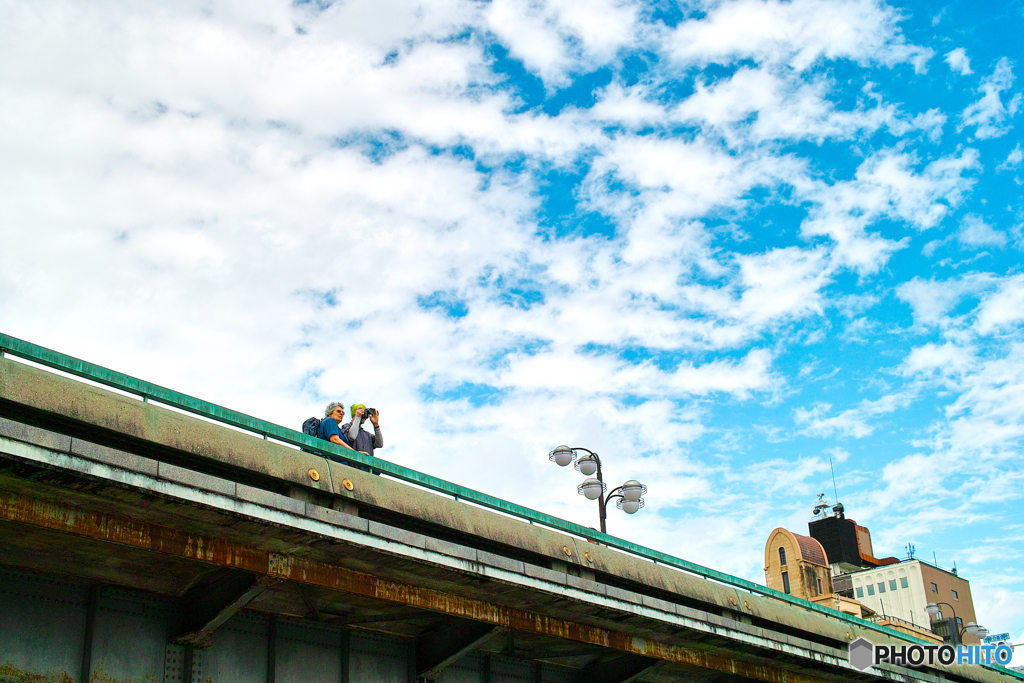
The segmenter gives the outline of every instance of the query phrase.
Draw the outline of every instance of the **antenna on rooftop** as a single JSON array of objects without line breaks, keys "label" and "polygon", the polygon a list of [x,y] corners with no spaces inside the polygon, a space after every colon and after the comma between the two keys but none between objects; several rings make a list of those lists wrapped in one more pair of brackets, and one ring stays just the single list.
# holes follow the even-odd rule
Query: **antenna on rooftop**
[{"label": "antenna on rooftop", "polygon": [[832,509],[835,517],[844,518],[844,507],[841,502],[839,502],[835,476],[833,463],[831,455],[829,453],[829,460],[833,483],[836,504]]},{"label": "antenna on rooftop", "polygon": [[916,548],[912,543],[907,543],[906,547],[908,555],[908,559],[914,559],[915,552]]},{"label": "antenna on rooftop", "polygon": [[834,489],[835,499],[838,504],[839,501],[833,464],[831,455],[830,453],[829,458],[830,468],[832,476],[833,483]]}]

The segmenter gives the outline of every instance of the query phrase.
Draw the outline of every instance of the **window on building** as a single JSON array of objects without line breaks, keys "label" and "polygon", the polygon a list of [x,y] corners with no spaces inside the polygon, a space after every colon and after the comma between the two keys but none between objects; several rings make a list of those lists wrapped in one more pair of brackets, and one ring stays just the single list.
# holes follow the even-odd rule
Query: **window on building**
[{"label": "window on building", "polygon": [[958,594],[956,590],[951,590],[952,596],[954,600],[958,600]]},{"label": "window on building", "polygon": [[955,617],[955,619],[958,629],[962,630],[963,628],[963,622],[961,618],[959,617]]},{"label": "window on building", "polygon": [[782,572],[782,576],[784,592],[788,594],[791,593],[789,576],[788,572]]},{"label": "window on building", "polygon": [[[823,592],[822,586],[822,582],[820,578],[816,578],[817,584],[817,591],[820,596]],[[955,598],[955,594],[954,592],[954,596]]]},{"label": "window on building", "polygon": [[897,589],[897,583],[895,579],[890,579],[889,582],[889,590],[894,591],[898,590]]},{"label": "window on building", "polygon": [[874,585],[872,584],[867,584],[866,589],[867,587],[867,593],[870,597],[871,596],[875,594]]},{"label": "window on building", "polygon": [[909,587],[908,577],[901,577],[900,579],[900,583],[901,587],[905,589]]},{"label": "window on building", "polygon": [[785,548],[781,547],[779,549],[779,559],[781,565],[786,565],[787,563]]},{"label": "window on building", "polygon": [[932,594],[933,593],[938,593],[938,589],[936,583],[932,582],[930,584]]},{"label": "window on building", "polygon": [[856,587],[856,594],[858,598],[860,598],[864,597],[864,592],[863,587]]},{"label": "window on building", "polygon": [[879,594],[887,592],[886,591],[886,586],[884,581],[882,581],[877,583],[878,589]]}]

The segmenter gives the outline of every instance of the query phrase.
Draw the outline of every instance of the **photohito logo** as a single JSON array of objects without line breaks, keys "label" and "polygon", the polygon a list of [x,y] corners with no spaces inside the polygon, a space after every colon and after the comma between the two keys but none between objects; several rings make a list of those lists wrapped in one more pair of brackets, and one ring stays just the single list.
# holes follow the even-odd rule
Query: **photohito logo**
[{"label": "photohito logo", "polygon": [[950,645],[876,645],[864,638],[859,638],[849,644],[849,661],[852,667],[862,671],[880,663],[916,667],[935,664],[950,665],[954,663],[978,665],[987,664],[1007,665],[1012,657],[1012,649],[1004,643],[996,645],[960,645],[955,647]]}]

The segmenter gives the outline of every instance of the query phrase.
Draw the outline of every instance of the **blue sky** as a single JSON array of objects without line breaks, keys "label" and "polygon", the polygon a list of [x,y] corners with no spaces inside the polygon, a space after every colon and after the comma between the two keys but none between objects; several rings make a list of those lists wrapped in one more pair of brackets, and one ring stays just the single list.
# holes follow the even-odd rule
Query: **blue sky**
[{"label": "blue sky", "polygon": [[595,511],[573,491],[579,475],[548,464],[546,451],[563,442],[600,451],[611,479],[640,478],[650,486],[646,508],[634,518],[612,512],[610,532],[760,582],[764,540],[775,525],[803,533],[818,492],[832,493],[830,458],[848,515],[871,528],[877,555],[904,556],[906,543],[971,580],[979,617],[992,631],[1024,632],[1024,458],[1024,211],[1020,133],[1023,3],[732,0],[702,3],[549,0],[133,3],[70,1],[0,7],[0,207],[0,326],[5,332],[294,427],[333,399],[377,405],[388,442],[380,456],[576,521],[596,525]]}]

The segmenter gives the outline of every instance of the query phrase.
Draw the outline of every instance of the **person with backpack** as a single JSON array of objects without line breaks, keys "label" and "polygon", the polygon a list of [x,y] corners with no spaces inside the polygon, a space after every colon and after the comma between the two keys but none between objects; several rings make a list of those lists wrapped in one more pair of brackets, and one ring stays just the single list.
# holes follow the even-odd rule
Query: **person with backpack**
[{"label": "person with backpack", "polygon": [[[319,421],[315,429],[315,435],[319,438],[353,450],[348,438],[339,426],[345,419],[345,409],[343,404],[339,402],[330,402],[325,409],[325,418]],[[307,423],[302,426],[307,431]]]},{"label": "person with backpack", "polygon": [[[351,450],[356,450],[351,444],[350,440],[346,434],[339,426],[345,418],[345,406],[339,402],[330,402],[325,409],[325,417],[321,420],[312,416],[302,424],[302,433],[322,439]],[[333,459],[343,464],[365,471],[370,472],[370,468],[355,462],[340,459],[329,455]],[[372,454],[361,451],[366,455]]]}]

